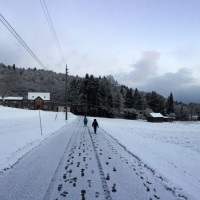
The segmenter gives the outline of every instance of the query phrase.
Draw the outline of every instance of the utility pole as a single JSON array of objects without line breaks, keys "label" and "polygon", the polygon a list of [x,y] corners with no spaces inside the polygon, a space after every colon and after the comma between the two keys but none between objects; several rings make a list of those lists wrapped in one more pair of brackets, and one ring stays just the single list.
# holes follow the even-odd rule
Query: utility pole
[{"label": "utility pole", "polygon": [[40,124],[41,136],[42,134],[42,126],[41,119],[40,110],[39,108],[39,114]]},{"label": "utility pole", "polygon": [[68,104],[68,72],[67,63],[66,66],[66,110],[65,108],[66,114],[66,118],[65,118],[67,122],[68,118],[68,112],[67,114],[68,110],[67,112]]}]

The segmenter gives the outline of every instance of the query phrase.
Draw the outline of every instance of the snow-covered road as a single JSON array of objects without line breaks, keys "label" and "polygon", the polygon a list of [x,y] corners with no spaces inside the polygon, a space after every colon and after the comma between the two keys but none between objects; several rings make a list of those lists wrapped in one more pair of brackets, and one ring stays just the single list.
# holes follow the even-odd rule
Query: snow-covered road
[{"label": "snow-covered road", "polygon": [[101,200],[108,199],[119,200],[123,199],[130,200],[155,200],[157,199],[170,200],[187,199],[180,195],[178,191],[171,188],[166,187],[162,177],[158,177],[155,172],[144,163],[140,159],[130,152],[114,138],[102,129],[98,129],[97,134],[92,131],[90,121],[88,127],[83,127],[82,118],[78,118],[71,123],[65,126],[55,134],[47,139],[21,159],[12,169],[0,176],[0,200],[59,200],[65,199],[78,200],[90,199],[88,200],[101,199]]},{"label": "snow-covered road", "polygon": [[43,198],[47,190],[48,186],[61,158],[67,145],[69,140],[73,133],[75,125],[76,127],[77,122],[75,121],[60,129],[60,130],[53,135],[48,138],[23,157],[7,172],[4,172],[0,177],[0,199],[3,200],[39,200]]}]

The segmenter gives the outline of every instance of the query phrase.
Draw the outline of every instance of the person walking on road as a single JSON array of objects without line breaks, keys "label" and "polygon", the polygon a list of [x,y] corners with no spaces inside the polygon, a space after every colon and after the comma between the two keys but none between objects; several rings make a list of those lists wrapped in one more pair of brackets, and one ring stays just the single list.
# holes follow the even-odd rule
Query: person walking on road
[{"label": "person walking on road", "polygon": [[99,127],[98,123],[96,119],[95,118],[92,124],[92,125],[94,128],[94,132],[96,135],[97,127],[99,128]]},{"label": "person walking on road", "polygon": [[84,126],[87,126],[88,120],[86,116],[85,115],[83,122],[84,120]]}]

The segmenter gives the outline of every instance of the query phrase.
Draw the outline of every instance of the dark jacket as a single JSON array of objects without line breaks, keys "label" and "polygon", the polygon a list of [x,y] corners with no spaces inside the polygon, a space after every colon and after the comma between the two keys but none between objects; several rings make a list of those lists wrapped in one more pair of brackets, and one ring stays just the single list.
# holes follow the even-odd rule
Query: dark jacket
[{"label": "dark jacket", "polygon": [[92,124],[93,127],[98,127],[98,125],[97,121],[94,121]]}]

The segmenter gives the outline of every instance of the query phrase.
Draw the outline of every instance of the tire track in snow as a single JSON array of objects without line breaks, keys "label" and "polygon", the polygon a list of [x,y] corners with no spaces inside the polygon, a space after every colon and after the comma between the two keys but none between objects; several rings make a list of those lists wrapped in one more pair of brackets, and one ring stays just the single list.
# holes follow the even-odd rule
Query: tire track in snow
[{"label": "tire track in snow", "polygon": [[107,184],[106,177],[104,172],[99,158],[98,153],[95,146],[92,136],[90,129],[88,127],[88,130],[92,144],[94,151],[96,159],[98,166],[99,171],[101,178],[102,182],[102,186],[104,190],[105,199],[112,200],[111,194],[109,190],[109,188]]}]

